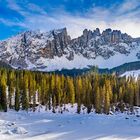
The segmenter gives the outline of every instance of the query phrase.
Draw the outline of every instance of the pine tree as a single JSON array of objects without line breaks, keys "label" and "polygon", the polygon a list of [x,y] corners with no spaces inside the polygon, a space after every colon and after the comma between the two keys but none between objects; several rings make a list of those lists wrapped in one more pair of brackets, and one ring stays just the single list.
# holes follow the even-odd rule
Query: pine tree
[{"label": "pine tree", "polygon": [[121,86],[119,89],[119,101],[122,101],[123,99],[123,88]]},{"label": "pine tree", "polygon": [[9,87],[8,86],[9,98],[9,108],[12,108],[13,104],[12,101],[14,94],[14,90],[15,86],[14,88],[15,82],[15,78],[14,73],[12,70],[9,75],[8,81]]},{"label": "pine tree", "polygon": [[52,112],[55,113],[57,112],[55,110],[56,106],[56,98],[53,94],[52,99]]},{"label": "pine tree", "polygon": [[28,83],[29,81],[28,85],[29,95],[29,103],[32,104],[33,102],[33,98],[32,98],[34,93],[33,80],[33,76],[30,72],[29,77]]},{"label": "pine tree", "polygon": [[56,106],[59,106],[60,104],[61,99],[62,95],[62,92],[60,79],[58,75],[56,75],[55,79],[55,83],[54,92],[55,96],[54,94],[56,101]]},{"label": "pine tree", "polygon": [[29,106],[29,102],[28,89],[28,76],[26,72],[23,77],[23,87],[22,100],[22,109],[24,110],[28,110]]},{"label": "pine tree", "polygon": [[15,110],[18,111],[19,111],[20,107],[20,91],[18,85],[16,85],[15,96]]},{"label": "pine tree", "polygon": [[105,100],[106,88],[104,84],[103,87],[99,90],[101,90],[101,101],[102,109],[105,103]]},{"label": "pine tree", "polygon": [[132,83],[130,83],[129,90],[129,99],[130,111],[133,112],[134,100],[134,87]]},{"label": "pine tree", "polygon": [[97,113],[101,113],[101,106],[100,93],[99,87],[97,87],[97,90],[95,94],[95,112]]},{"label": "pine tree", "polygon": [[86,94],[87,93],[86,97],[87,103],[86,107],[87,105],[87,113],[90,113],[92,108],[91,98],[92,94],[92,87],[90,82],[88,82],[87,90]]},{"label": "pine tree", "polygon": [[36,86],[36,82],[34,78],[33,77],[32,86],[33,98],[33,111],[35,112],[36,103],[37,101],[37,97]]},{"label": "pine tree", "polygon": [[73,105],[75,102],[75,91],[73,81],[72,79],[68,78],[67,81],[68,79],[67,83],[68,81],[67,91],[69,96],[68,96],[71,104]]},{"label": "pine tree", "polygon": [[105,96],[104,109],[104,113],[109,114],[110,108],[110,96],[112,96],[111,86],[109,81],[107,79],[106,84],[106,89]]},{"label": "pine tree", "polygon": [[139,91],[139,87],[138,83],[135,83],[134,86],[134,104],[135,106],[139,106],[140,104],[140,98]]},{"label": "pine tree", "polygon": [[76,90],[77,98],[76,96],[77,104],[77,113],[79,114],[81,111],[81,100],[82,96],[81,98],[82,94],[82,80],[79,76],[78,79],[76,81]]},{"label": "pine tree", "polygon": [[46,105],[48,101],[48,98],[45,97],[47,97],[46,93],[47,95],[47,91],[46,87],[47,89],[46,85],[47,87],[46,81],[46,77],[44,76],[42,76],[41,83],[41,93],[40,98],[41,96],[40,100],[41,98],[41,103],[42,105]]},{"label": "pine tree", "polygon": [[6,111],[7,113],[7,100],[6,87],[7,89],[6,80],[6,72],[4,71],[1,77],[0,85],[1,97],[1,106],[5,113]]}]

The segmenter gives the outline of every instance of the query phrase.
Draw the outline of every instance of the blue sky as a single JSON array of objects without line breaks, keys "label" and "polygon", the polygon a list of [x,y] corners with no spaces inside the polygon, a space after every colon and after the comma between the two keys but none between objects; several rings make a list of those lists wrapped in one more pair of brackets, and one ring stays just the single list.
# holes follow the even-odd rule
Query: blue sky
[{"label": "blue sky", "polygon": [[67,27],[68,32],[73,38],[78,36],[78,35],[82,34],[82,30],[86,28],[93,30],[98,27],[102,30],[107,28],[118,29],[122,30],[122,32],[126,32],[131,35],[135,37],[140,37],[140,0],[0,0],[0,39],[5,39],[20,32],[27,30],[34,30],[39,29],[42,31],[46,31],[60,28]]}]

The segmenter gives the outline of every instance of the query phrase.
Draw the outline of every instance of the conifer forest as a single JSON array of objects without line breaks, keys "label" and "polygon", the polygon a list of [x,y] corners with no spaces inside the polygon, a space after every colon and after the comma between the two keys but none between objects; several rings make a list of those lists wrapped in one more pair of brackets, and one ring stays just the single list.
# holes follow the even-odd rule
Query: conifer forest
[{"label": "conifer forest", "polygon": [[39,72],[34,72],[23,70],[11,70],[2,68],[4,69],[0,69],[0,110],[7,112],[8,109],[13,109],[17,111],[22,110],[29,110],[36,111],[36,106],[40,105],[44,105],[46,107],[46,111],[51,109],[54,114],[57,107],[58,109],[59,107],[60,113],[63,113],[62,107],[65,107],[66,104],[70,104],[73,106],[76,102],[77,108],[76,112],[80,114],[82,108],[82,104],[86,109],[88,114],[94,110],[97,113],[102,113],[109,114],[110,111],[119,111],[123,112],[127,110],[133,113],[133,108],[140,105],[140,79],[136,79],[131,77],[128,78],[124,77],[123,78],[112,75],[103,74],[101,75],[95,72],[92,72],[78,76],[73,77],[69,76]]}]

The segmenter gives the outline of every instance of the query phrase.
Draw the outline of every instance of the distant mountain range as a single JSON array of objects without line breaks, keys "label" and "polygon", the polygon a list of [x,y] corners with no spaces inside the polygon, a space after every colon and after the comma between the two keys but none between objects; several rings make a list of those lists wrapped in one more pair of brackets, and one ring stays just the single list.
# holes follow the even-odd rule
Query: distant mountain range
[{"label": "distant mountain range", "polygon": [[[0,61],[4,62],[14,68],[43,71],[52,71],[68,69],[89,69],[93,66],[97,66],[102,69],[102,70],[106,68],[111,69],[119,66],[123,64],[128,63],[126,64],[133,62],[138,65],[140,64],[140,49],[140,38],[133,38],[129,35],[118,30],[107,29],[102,32],[97,28],[93,31],[85,29],[82,35],[77,38],[71,39],[67,32],[66,28],[61,29],[49,31],[50,32],[32,31],[28,31],[21,33],[6,40],[0,41]],[[131,66],[130,70],[133,67]]]}]

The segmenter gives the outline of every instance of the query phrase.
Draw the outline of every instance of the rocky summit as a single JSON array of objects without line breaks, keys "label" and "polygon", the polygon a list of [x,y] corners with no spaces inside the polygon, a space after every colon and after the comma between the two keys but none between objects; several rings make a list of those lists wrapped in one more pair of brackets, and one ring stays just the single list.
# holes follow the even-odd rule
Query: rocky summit
[{"label": "rocky summit", "polygon": [[51,71],[59,69],[67,68],[67,69],[88,67],[90,65],[97,65],[103,68],[108,67],[108,68],[120,65],[127,62],[138,61],[140,58],[140,38],[133,38],[129,35],[118,30],[107,29],[101,32],[100,29],[97,28],[93,31],[85,29],[82,35],[77,38],[71,39],[67,32],[66,28],[61,29],[49,31],[50,32],[32,31],[28,31],[21,33],[6,40],[0,41],[0,60],[5,62],[10,65],[14,68],[27,69],[34,70],[47,71]]}]

